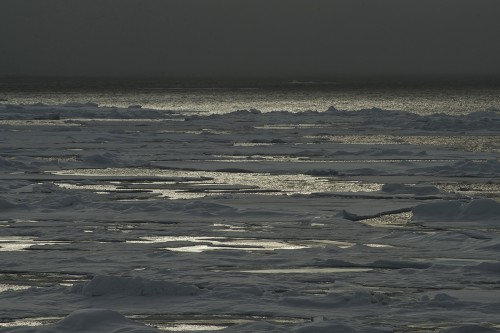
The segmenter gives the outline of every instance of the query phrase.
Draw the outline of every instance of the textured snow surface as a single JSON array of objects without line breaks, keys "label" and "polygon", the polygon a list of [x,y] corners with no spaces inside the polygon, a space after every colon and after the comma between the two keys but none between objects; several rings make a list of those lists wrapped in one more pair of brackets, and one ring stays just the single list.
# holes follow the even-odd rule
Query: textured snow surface
[{"label": "textured snow surface", "polygon": [[500,328],[500,160],[500,112],[491,110],[459,116],[439,114],[426,116],[378,109],[344,111],[333,108],[323,112],[263,112],[248,109],[222,115],[191,115],[132,106],[128,108],[103,107],[90,103],[57,106],[0,104],[0,332],[191,332],[202,331],[237,332],[498,332]]},{"label": "textured snow surface", "polygon": [[500,227],[500,202],[489,199],[476,199],[469,201],[464,201],[454,200],[422,204],[413,208],[413,217],[414,221],[447,222],[475,222],[481,224],[490,224],[493,226]]},{"label": "textured snow surface", "polygon": [[185,286],[181,284],[164,281],[154,281],[148,280],[138,277],[132,278],[97,275],[99,276],[94,276],[92,280],[83,284],[74,284],[71,291],[76,293],[80,293],[85,296],[100,296],[116,294],[123,294],[131,296],[193,296],[199,294],[200,290],[198,288],[191,286]]},{"label": "textured snow surface", "polygon": [[83,309],[72,313],[62,320],[52,325],[47,325],[46,327],[13,329],[9,332],[41,332],[45,333],[54,332],[60,333],[73,332],[93,333],[97,332],[120,333],[156,333],[160,331],[134,322],[126,318],[122,315],[114,311],[102,309]]}]

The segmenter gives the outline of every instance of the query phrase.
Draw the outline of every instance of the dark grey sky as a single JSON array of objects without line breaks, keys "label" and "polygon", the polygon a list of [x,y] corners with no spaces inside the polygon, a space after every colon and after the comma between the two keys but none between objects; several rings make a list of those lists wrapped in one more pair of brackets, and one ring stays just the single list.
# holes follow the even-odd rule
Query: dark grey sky
[{"label": "dark grey sky", "polygon": [[500,0],[0,0],[0,75],[136,75],[190,77],[251,77],[334,78],[338,76],[467,75],[500,75]]}]

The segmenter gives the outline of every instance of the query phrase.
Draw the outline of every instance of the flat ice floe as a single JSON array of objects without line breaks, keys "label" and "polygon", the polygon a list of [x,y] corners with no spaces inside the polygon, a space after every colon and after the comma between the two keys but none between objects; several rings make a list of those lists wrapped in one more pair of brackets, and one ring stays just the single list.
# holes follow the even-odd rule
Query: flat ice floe
[{"label": "flat ice floe", "polygon": [[500,202],[489,199],[475,199],[475,200],[464,202],[457,200],[444,201],[418,205],[413,210],[413,217],[416,222],[427,222],[459,224],[464,223],[472,224],[476,226],[487,225],[493,228],[500,228],[500,223],[499,219],[500,213]]},{"label": "flat ice floe", "polygon": [[500,330],[500,259],[500,159],[500,112],[493,110],[457,116],[439,114],[424,116],[404,112],[375,109],[348,112],[331,108],[324,112],[261,112],[254,110],[203,116],[149,109],[100,107],[95,104],[72,104],[60,106],[0,104],[0,332],[156,332],[160,331],[289,332],[495,332]]}]

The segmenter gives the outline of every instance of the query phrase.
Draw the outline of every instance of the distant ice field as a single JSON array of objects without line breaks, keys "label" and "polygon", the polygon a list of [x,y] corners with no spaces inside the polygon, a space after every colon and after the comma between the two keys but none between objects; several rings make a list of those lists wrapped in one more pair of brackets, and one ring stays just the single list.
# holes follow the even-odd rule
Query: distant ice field
[{"label": "distant ice field", "polygon": [[285,111],[296,112],[310,110],[323,111],[332,106],[344,110],[357,110],[375,107],[388,110],[401,110],[423,115],[438,113],[457,115],[486,110],[500,105],[500,86],[478,86],[458,87],[437,85],[410,87],[387,87],[365,86],[353,87],[331,84],[318,85],[298,84],[289,84],[259,88],[253,86],[221,87],[208,86],[194,87],[173,87],[161,82],[154,84],[150,82],[128,86],[111,86],[103,84],[94,89],[84,86],[67,86],[54,84],[46,86],[29,82],[24,85],[0,84],[0,99],[13,104],[26,104],[41,103],[55,105],[70,103],[96,103],[101,106],[123,108],[132,105],[141,105],[145,108],[163,110],[169,110],[189,114],[220,114],[245,109],[257,109],[264,112],[275,111]]}]

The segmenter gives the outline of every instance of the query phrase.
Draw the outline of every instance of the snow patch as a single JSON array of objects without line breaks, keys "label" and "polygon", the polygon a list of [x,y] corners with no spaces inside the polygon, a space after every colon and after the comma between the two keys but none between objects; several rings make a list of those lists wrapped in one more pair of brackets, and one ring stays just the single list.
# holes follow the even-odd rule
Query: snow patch
[{"label": "snow patch", "polygon": [[70,103],[66,103],[62,105],[62,107],[75,108],[82,108],[86,107],[97,108],[98,106],[98,104],[90,102],[85,103],[71,102]]},{"label": "snow patch", "polygon": [[475,266],[469,267],[467,267],[468,270],[472,270],[476,271],[477,270],[485,274],[489,274],[496,275],[500,274],[500,262],[483,262]]},{"label": "snow patch", "polygon": [[50,196],[45,198],[40,201],[41,206],[48,208],[53,209],[70,208],[68,207],[74,208],[82,204],[83,202],[81,195],[77,194],[72,195]]},{"label": "snow patch", "polygon": [[468,202],[464,202],[456,200],[450,201],[444,201],[422,204],[413,208],[413,222],[423,222],[430,221],[434,222],[439,221],[447,222],[451,221],[456,222],[469,221],[478,221],[498,223],[498,216],[500,216],[500,203],[490,199],[478,199]]},{"label": "snow patch", "polygon": [[54,324],[45,326],[28,328],[24,327],[14,329],[9,332],[16,333],[65,333],[69,332],[92,333],[159,333],[160,331],[133,321],[126,318],[122,315],[111,310],[90,308],[92,309],[88,309],[78,310],[70,314],[65,318]]},{"label": "snow patch", "polygon": [[90,166],[107,167],[117,166],[122,164],[122,161],[119,159],[114,155],[110,153],[103,153],[101,154],[96,154],[87,156],[82,159],[82,160],[85,164],[86,165]]},{"label": "snow patch", "polygon": [[246,323],[230,327],[220,331],[222,333],[231,333],[235,332],[242,333],[270,332],[277,333],[295,332],[300,333],[330,333],[334,332],[351,333],[385,333],[394,332],[390,329],[378,328],[368,328],[364,327],[360,328],[351,326],[336,320],[324,320],[322,317],[322,320],[315,320],[311,323],[306,324],[301,326],[292,328],[288,327],[284,327],[261,321]]},{"label": "snow patch", "polygon": [[478,325],[472,324],[470,325],[463,325],[451,328],[445,329],[440,331],[440,333],[497,333],[500,331],[490,328]]},{"label": "snow patch", "polygon": [[89,297],[98,296],[104,296],[117,294],[121,294],[131,296],[192,296],[200,294],[201,290],[195,286],[185,285],[168,281],[155,281],[137,277],[133,278],[112,276],[97,275],[92,280],[85,283],[77,283],[72,286],[71,292],[76,293],[80,293],[85,296]]},{"label": "snow patch", "polygon": [[315,322],[296,329],[292,332],[305,333],[330,333],[334,332],[351,333],[388,333],[394,331],[391,329],[365,328],[357,329],[351,326],[341,323],[335,321],[329,320],[330,321]]},{"label": "snow patch", "polygon": [[4,172],[7,171],[17,171],[21,170],[32,169],[32,167],[28,166],[24,163],[17,160],[9,159],[4,158],[0,156],[0,170]]},{"label": "snow patch", "polygon": [[338,171],[331,169],[312,169],[307,171],[303,174],[314,176],[325,177],[332,176],[336,176],[339,174]]},{"label": "snow patch", "polygon": [[445,293],[438,293],[431,299],[429,299],[427,295],[422,298],[422,301],[433,307],[451,308],[455,308],[460,306],[460,302],[458,298],[453,297]]},{"label": "snow patch", "polygon": [[282,301],[290,305],[324,308],[358,306],[365,306],[378,304],[379,305],[386,305],[390,303],[390,298],[386,295],[382,293],[376,293],[361,289],[354,290],[350,290],[330,293],[323,297],[312,299],[312,298],[300,296],[296,297],[288,297],[283,299]]},{"label": "snow patch", "polygon": [[481,177],[495,177],[500,175],[500,162],[492,159],[493,160],[481,161],[465,160],[457,162],[451,165],[419,168],[408,170],[417,174],[425,173],[423,174],[430,174],[442,176],[458,176]]},{"label": "snow patch", "polygon": [[0,197],[0,211],[3,211],[12,209],[17,207],[18,206]]},{"label": "snow patch", "polygon": [[381,191],[386,193],[401,194],[408,194],[425,195],[436,194],[441,193],[437,187],[429,185],[413,185],[393,183],[383,184]]}]

